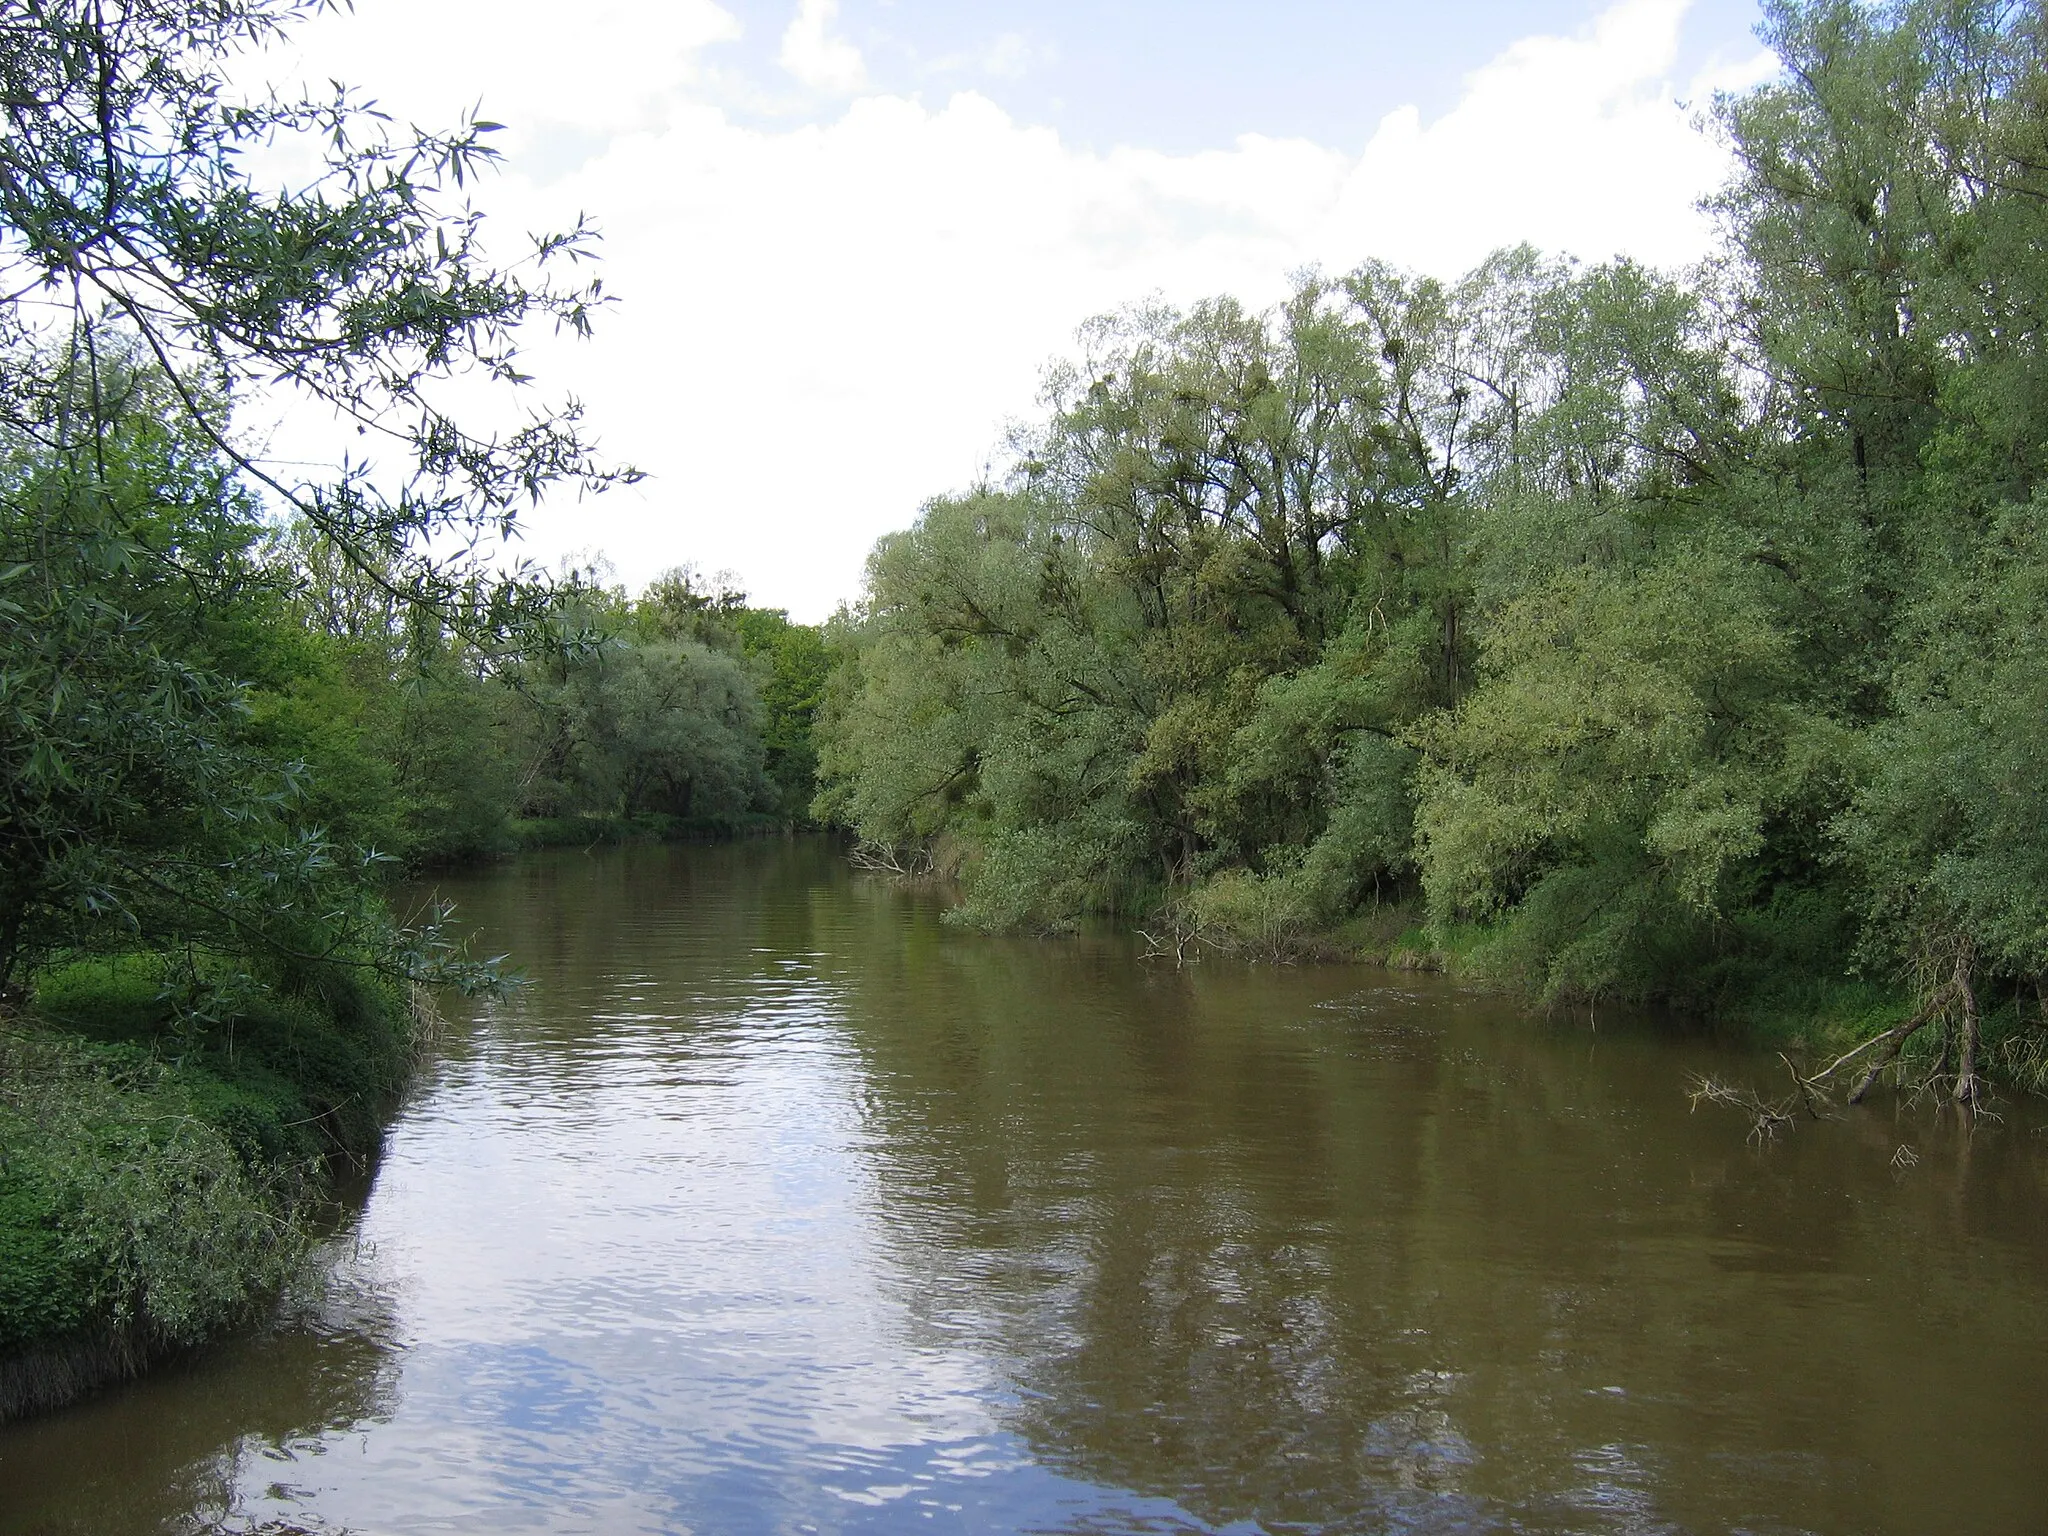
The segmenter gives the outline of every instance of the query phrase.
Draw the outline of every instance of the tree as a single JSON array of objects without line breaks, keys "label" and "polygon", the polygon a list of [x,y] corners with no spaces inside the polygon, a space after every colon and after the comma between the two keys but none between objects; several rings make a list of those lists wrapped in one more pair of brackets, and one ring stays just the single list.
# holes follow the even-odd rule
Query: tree
[{"label": "tree", "polygon": [[[326,100],[239,100],[224,72],[229,57],[260,45],[329,0],[24,0],[0,24],[0,279],[9,297],[0,314],[0,417],[61,455],[87,455],[112,423],[99,341],[114,328],[135,339],[168,383],[166,404],[242,476],[296,510],[371,578],[392,581],[411,600],[444,597],[448,571],[424,541],[508,531],[519,510],[554,485],[596,487],[631,474],[599,467],[579,435],[576,407],[540,412],[504,436],[468,428],[435,402],[434,385],[464,373],[519,387],[519,328],[537,320],[583,333],[604,297],[597,279],[559,286],[553,275],[590,257],[595,236],[587,226],[536,238],[518,268],[492,266],[482,247],[482,220],[462,197],[495,156],[485,140],[497,125],[474,120],[452,134],[401,131],[345,89]],[[279,389],[330,408],[400,462],[350,464],[330,483],[291,481],[243,446],[228,427],[229,406],[250,388]],[[266,187],[250,175],[249,155],[284,139],[325,146],[321,170],[302,187]],[[37,343],[61,330],[70,340],[55,353]]]},{"label": "tree", "polygon": [[[516,389],[519,327],[536,320],[584,331],[602,296],[594,280],[563,287],[552,276],[590,254],[589,229],[540,238],[518,269],[492,266],[464,189],[491,160],[483,121],[449,135],[401,132],[345,91],[326,101],[238,100],[223,72],[230,57],[271,37],[323,0],[24,0],[0,24],[0,676],[7,800],[0,814],[0,979],[57,943],[190,942],[327,960],[382,938],[365,879],[374,851],[343,845],[310,812],[308,767],[253,721],[287,596],[255,547],[266,517],[287,509],[316,531],[337,560],[400,606],[492,632],[532,607],[532,588],[515,580],[476,591],[459,553],[552,487],[598,488],[628,474],[599,467],[580,437],[575,407],[540,411],[506,434],[465,426],[437,404],[437,385],[468,372]],[[231,427],[235,401],[262,388],[333,410],[391,456],[343,465],[326,484],[289,478],[245,445]],[[322,145],[320,172],[298,188],[259,184],[249,155],[283,138]]]},{"label": "tree", "polygon": [[1439,942],[1548,1000],[1619,995],[1757,1012],[1892,1007],[1897,1023],[1834,1064],[1883,1064],[1938,1024],[1928,1082],[1971,1104],[1987,1059],[2048,1082],[2048,853],[2038,832],[2048,794],[2039,737],[2048,387],[2048,16],[2034,2],[1778,0],[1766,12],[1783,75],[1716,108],[1736,169],[1716,204],[1728,241],[1716,261],[1680,280],[1622,261],[1588,269],[1513,247],[1450,284],[1368,263],[1337,281],[1313,277],[1264,315],[1219,298],[1182,312],[1154,305],[1090,324],[1000,483],[936,502],[873,553],[864,602],[834,626],[843,661],[820,716],[821,813],[857,829],[880,864],[958,868],[969,920],[1057,927],[1086,909],[1170,909],[1177,928],[1249,929],[1273,951],[1387,893],[1421,902]]},{"label": "tree", "polygon": [[2048,28],[2039,6],[1916,3],[1883,10],[1835,2],[1772,6],[1768,33],[1789,65],[1784,82],[1725,105],[1722,117],[1740,168],[1721,204],[1743,261],[1740,317],[1782,395],[1804,507],[1852,533],[1834,542],[1853,555],[1853,604],[1840,604],[1860,624],[1837,642],[1846,715],[1857,731],[1852,792],[1829,828],[1833,854],[1862,880],[1865,960],[1906,975],[1921,1003],[1879,1059],[1929,1022],[1943,1026],[1936,1074],[1960,1102],[1977,1098],[1980,1026],[1995,1007],[2011,1022],[2038,993],[2048,954],[2038,939],[2048,891],[2028,814],[2045,792],[2027,741],[2040,686],[2035,618],[2043,554],[2038,528],[2048,396],[2040,319],[2048,313],[2048,206]]},{"label": "tree", "polygon": [[738,611],[731,620],[741,650],[755,670],[763,723],[764,770],[776,788],[776,811],[793,822],[807,817],[817,786],[817,759],[813,727],[833,666],[833,658],[819,626],[792,623],[784,610],[749,608]]}]

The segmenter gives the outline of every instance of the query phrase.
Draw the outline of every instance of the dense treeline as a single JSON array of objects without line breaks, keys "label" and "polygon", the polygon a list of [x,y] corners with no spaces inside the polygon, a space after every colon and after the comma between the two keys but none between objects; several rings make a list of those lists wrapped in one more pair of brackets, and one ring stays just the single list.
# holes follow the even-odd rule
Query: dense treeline
[{"label": "dense treeline", "polygon": [[[16,987],[55,958],[105,952],[332,958],[347,953],[401,975],[415,959],[383,918],[378,889],[400,870],[500,853],[527,841],[640,832],[718,832],[799,820],[813,784],[809,725],[829,664],[820,633],[679,567],[635,600],[588,569],[517,590],[515,620],[491,612],[507,593],[480,574],[428,605],[408,595],[395,557],[365,558],[303,520],[280,532],[226,456],[163,407],[173,384],[113,332],[95,338],[99,421],[87,461],[0,425],[0,692],[8,726],[0,754],[0,987]],[[67,379],[85,366],[75,355],[56,365]]]},{"label": "dense treeline", "polygon": [[1635,996],[1717,1007],[1863,1008],[1910,996],[1900,1031],[1942,1020],[1942,1068],[1957,1097],[1974,1097],[1985,1020],[2016,1068],[2033,1044],[2048,956],[2048,770],[2039,747],[2048,688],[2048,507],[2048,34],[2039,5],[1787,3],[1767,8],[1783,77],[1715,110],[1738,169],[1717,200],[1724,254],[1680,279],[1621,262],[1590,268],[1509,249],[1453,284],[1369,264],[1342,278],[1311,277],[1278,309],[1146,307],[1093,324],[999,483],[937,501],[872,555],[865,600],[839,624],[848,663],[828,706],[820,810],[856,829],[881,862],[958,868],[970,921],[1055,928],[1091,911],[1143,912],[1272,948],[1412,896],[1438,943],[1548,999]]},{"label": "dense treeline", "polygon": [[356,846],[377,846],[408,867],[463,862],[539,842],[590,842],[626,836],[715,835],[802,822],[815,785],[810,724],[831,663],[819,628],[791,623],[783,611],[751,607],[727,579],[706,581],[688,566],[663,574],[635,600],[596,566],[572,568],[529,602],[531,612],[518,632],[479,643],[477,623],[406,608],[376,579],[355,576],[304,529],[277,545],[299,628],[327,659],[327,671],[281,711],[324,721],[338,736],[338,758],[308,776],[328,827],[345,827]]}]

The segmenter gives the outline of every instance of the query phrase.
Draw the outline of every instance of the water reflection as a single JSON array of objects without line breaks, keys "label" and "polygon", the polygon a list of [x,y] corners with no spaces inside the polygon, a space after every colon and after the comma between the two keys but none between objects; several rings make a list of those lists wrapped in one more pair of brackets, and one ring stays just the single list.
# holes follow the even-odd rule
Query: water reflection
[{"label": "water reflection", "polygon": [[[928,900],[848,877],[825,847],[804,843],[541,858],[457,884],[467,915],[534,972],[536,987],[458,1031],[398,1127],[324,1301],[270,1330],[44,1424],[0,1431],[0,1532],[175,1529],[289,1520],[320,1531],[802,1531],[1880,1531],[2048,1529],[2048,1488],[2029,1465],[2048,1358],[2048,1138],[2022,1113],[1964,1143],[1928,1116],[1875,1114],[1756,1150],[1729,1120],[1689,1118],[1679,1085],[1720,1055],[1606,1019],[1533,1023],[1437,984],[1340,969],[1144,968],[1119,943],[1010,944],[945,931]],[[1890,1164],[1901,1141],[1924,1157],[1909,1173]]]},{"label": "water reflection", "polygon": [[246,1487],[275,1485],[284,1499],[295,1459],[321,1453],[388,1420],[397,1401],[400,1357],[391,1297],[376,1280],[376,1263],[352,1235],[344,1234],[322,1250],[316,1272],[263,1330],[162,1368],[145,1384],[104,1394],[64,1415],[0,1429],[0,1531],[66,1536],[203,1528],[235,1515]]}]

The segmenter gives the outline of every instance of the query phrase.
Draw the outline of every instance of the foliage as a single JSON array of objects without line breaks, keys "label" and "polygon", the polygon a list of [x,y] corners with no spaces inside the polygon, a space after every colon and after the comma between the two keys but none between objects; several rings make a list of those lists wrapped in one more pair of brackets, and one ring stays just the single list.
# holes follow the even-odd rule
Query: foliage
[{"label": "foliage", "polygon": [[526,695],[546,734],[546,757],[534,803],[556,809],[611,813],[653,810],[683,818],[744,810],[763,790],[755,699],[748,678],[737,659],[688,641],[637,645],[602,645],[570,665],[543,669],[526,684]]},{"label": "foliage", "polygon": [[536,609],[536,622],[492,644],[477,640],[486,595],[472,588],[461,595],[470,617],[440,618],[394,599],[386,584],[351,570],[316,529],[302,523],[270,553],[325,669],[307,688],[347,699],[348,734],[360,751],[315,775],[319,785],[348,804],[352,827],[382,818],[386,847],[404,862],[422,866],[479,858],[536,840],[587,843],[622,835],[702,835],[801,820],[816,785],[810,723],[832,662],[819,629],[791,623],[781,611],[752,608],[730,581],[706,594],[686,567],[656,579],[636,599],[600,567],[567,570]]},{"label": "foliage", "polygon": [[1551,929],[1535,941],[1546,972],[1533,978],[1545,994],[1611,991],[1622,966],[1645,956],[1651,930],[1713,923],[1764,847],[1767,825],[1784,801],[1783,777],[1799,727],[1789,647],[1749,569],[1716,559],[1672,558],[1635,573],[1577,571],[1504,605],[1487,628],[1479,683],[1456,710],[1419,722],[1415,736],[1426,752],[1418,851],[1432,910],[1459,919],[1515,913],[1515,927]]},{"label": "foliage", "polygon": [[814,724],[834,664],[821,627],[792,623],[784,610],[741,608],[731,620],[741,650],[755,676],[762,721],[763,769],[773,787],[774,811],[788,821],[803,820],[816,791],[817,757],[813,736]]},{"label": "foliage", "polygon": [[8,1150],[0,1191],[0,1351],[100,1332],[140,1332],[156,1345],[187,1344],[245,1316],[250,1306],[281,1281],[297,1254],[302,1236],[288,1219],[289,1195],[277,1167],[245,1162],[172,1070],[134,1049],[94,1049],[11,1029],[0,1034],[0,1143]]},{"label": "foliage", "polygon": [[[587,228],[539,238],[519,265],[493,265],[464,189],[491,160],[486,122],[444,135],[401,131],[341,88],[329,100],[240,100],[227,78],[231,57],[276,35],[320,1],[31,0],[0,21],[0,641],[0,986],[56,947],[194,944],[213,952],[377,961],[384,935],[373,896],[380,841],[404,836],[426,847],[475,836],[475,806],[426,800],[394,816],[385,764],[341,723],[363,694],[337,656],[298,631],[284,568],[260,549],[267,509],[292,513],[332,563],[399,612],[480,637],[500,635],[539,599],[530,582],[478,582],[461,552],[552,487],[599,488],[631,474],[601,467],[580,440],[575,410],[536,409],[520,427],[457,420],[438,404],[441,383],[467,373],[517,391],[520,327],[538,321],[582,331],[602,298],[596,283],[557,280],[591,251]],[[328,483],[289,478],[231,430],[233,404],[254,390],[321,405],[357,428],[372,457],[339,466]],[[287,187],[258,181],[255,150],[310,152],[313,174]]]},{"label": "foliage", "polygon": [[[601,485],[622,475],[599,467],[578,437],[576,410],[540,411],[515,431],[465,425],[437,404],[436,383],[465,373],[519,387],[519,327],[534,321],[585,332],[603,294],[595,280],[563,285],[555,277],[592,253],[588,227],[537,237],[518,266],[493,265],[465,188],[496,158],[486,141],[497,125],[474,121],[449,134],[403,131],[340,86],[328,99],[241,99],[227,79],[230,59],[275,37],[326,0],[26,0],[0,21],[0,277],[11,300],[0,308],[0,418],[60,454],[91,448],[108,426],[95,338],[117,323],[166,380],[166,408],[242,475],[282,498],[366,573],[395,552],[398,591],[431,604],[450,595],[450,568],[422,538],[507,531],[518,510],[554,483]],[[330,407],[396,456],[396,464],[355,463],[330,484],[294,483],[244,449],[226,426],[225,402],[248,387],[282,388]],[[318,156],[315,173],[291,187],[257,182],[252,151],[298,145]],[[37,364],[54,306],[75,344],[52,364]]]},{"label": "foliage", "polygon": [[[32,1022],[13,1018],[0,1028],[0,1362],[50,1348],[90,1351],[112,1369],[131,1369],[162,1349],[189,1344],[250,1315],[280,1284],[304,1248],[312,1197],[325,1187],[328,1160],[372,1153],[415,1051],[413,1022],[397,991],[346,967],[289,965],[252,977],[216,964],[198,976],[158,955],[128,954],[65,961],[34,976]],[[0,1379],[0,1417],[51,1399],[32,1372]]]},{"label": "foliage", "polygon": [[368,919],[353,900],[370,847],[343,848],[309,813],[308,761],[347,759],[348,748],[322,753],[313,730],[257,703],[303,684],[311,672],[283,611],[276,585],[255,557],[256,521],[215,454],[160,419],[162,380],[138,374],[85,464],[16,437],[0,467],[0,555],[7,577],[0,603],[0,865],[0,981],[54,946],[151,940],[326,954],[363,940]]},{"label": "foliage", "polygon": [[1440,939],[1545,999],[1621,995],[1754,1009],[1798,974],[1831,997],[1896,986],[1947,1032],[1940,1059],[1958,1097],[1974,1097],[1976,1043],[2038,1035],[2048,962],[2048,770],[2040,753],[2048,420],[2048,24],[2040,7],[1787,0],[1767,6],[1766,34],[1787,65],[1779,79],[1715,108],[1736,172],[1713,206],[1727,237],[1722,257],[1680,281],[1623,261],[1592,269],[1508,249],[1453,284],[1366,265],[1340,280],[1313,274],[1267,315],[1218,299],[1181,312],[1155,304],[1094,323],[1047,380],[1048,409],[995,483],[930,503],[914,527],[877,545],[862,601],[831,632],[842,663],[820,714],[820,815],[854,829],[882,865],[916,869],[944,854],[966,883],[965,920],[1055,928],[1091,909],[1154,909],[1275,954],[1384,900],[1423,896]]},{"label": "foliage", "polygon": [[1859,793],[1832,828],[1843,854],[1869,892],[1874,952],[1913,954],[1944,933],[1968,935],[1987,971],[2029,982],[2048,974],[2048,775],[2040,763],[2041,721],[2048,716],[2048,522],[2040,500],[2001,512],[1967,566],[1939,581],[1902,617],[1900,662],[1893,676],[1889,711],[1859,743],[1863,761]]}]

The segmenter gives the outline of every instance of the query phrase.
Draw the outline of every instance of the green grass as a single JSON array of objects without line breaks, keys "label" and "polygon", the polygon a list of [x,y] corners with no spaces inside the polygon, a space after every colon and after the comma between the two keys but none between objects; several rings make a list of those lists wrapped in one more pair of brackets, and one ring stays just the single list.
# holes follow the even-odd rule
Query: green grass
[{"label": "green grass", "polygon": [[1472,976],[1473,960],[1495,936],[1494,930],[1479,924],[1431,924],[1423,920],[1415,908],[1390,909],[1407,920],[1407,925],[1383,941],[1379,961],[1394,969],[1433,971]]},{"label": "green grass", "polygon": [[389,1100],[403,1084],[411,1059],[411,1027],[402,1001],[394,992],[336,969],[228,994],[215,1019],[196,1018],[176,1006],[184,984],[171,980],[151,957],[133,955],[73,962],[47,971],[35,982],[33,1012],[45,1025],[91,1043],[134,1046],[168,1066],[200,1114],[252,1158],[287,1159],[322,1153],[360,1156],[375,1145]]},{"label": "green grass", "polygon": [[153,1353],[194,1343],[249,1317],[284,1280],[304,1249],[307,1218],[330,1184],[334,1162],[371,1153],[413,1056],[411,1013],[392,990],[336,967],[273,977],[264,986],[229,977],[198,986],[149,955],[72,960],[34,977],[29,1010],[0,1021],[0,1418],[50,1404],[87,1383],[48,1363],[69,1353],[131,1368]]}]

